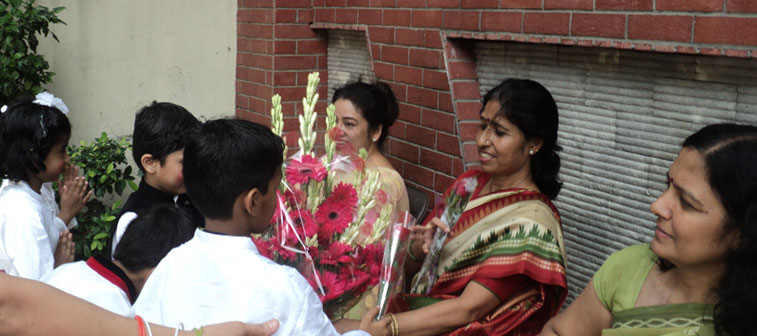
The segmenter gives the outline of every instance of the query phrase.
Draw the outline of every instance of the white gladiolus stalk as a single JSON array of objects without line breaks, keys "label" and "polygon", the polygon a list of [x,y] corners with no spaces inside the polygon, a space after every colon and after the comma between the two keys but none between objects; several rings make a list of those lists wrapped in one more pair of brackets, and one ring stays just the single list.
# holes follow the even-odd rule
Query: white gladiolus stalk
[{"label": "white gladiolus stalk", "polygon": [[[274,94],[272,97],[271,118],[272,132],[282,138],[284,145],[282,156],[285,162],[287,158],[288,147],[286,144],[286,137],[282,136],[283,130],[283,116],[281,104],[281,96],[278,94]],[[284,192],[285,188],[283,182],[285,179],[285,169],[282,164],[281,170],[282,182],[279,186],[280,191]]]},{"label": "white gladiolus stalk", "polygon": [[315,106],[319,96],[316,92],[320,80],[318,71],[309,74],[308,79],[308,83],[306,91],[306,97],[303,98],[303,113],[298,117],[300,126],[300,139],[298,140],[298,144],[305,155],[312,155],[316,136],[314,129],[316,122],[316,115],[314,112]]},{"label": "white gladiolus stalk", "polygon": [[394,207],[390,204],[386,204],[381,210],[378,218],[374,224],[372,229],[372,233],[370,237],[364,243],[364,245],[371,244],[376,242],[384,238],[384,234],[390,223],[391,217],[394,211]]},{"label": "white gladiolus stalk", "polygon": [[374,198],[381,185],[380,174],[376,171],[368,171],[363,185],[359,191],[357,211],[354,222],[342,234],[340,241],[353,246],[360,232],[360,228],[364,225],[366,213],[375,206],[376,202]]}]

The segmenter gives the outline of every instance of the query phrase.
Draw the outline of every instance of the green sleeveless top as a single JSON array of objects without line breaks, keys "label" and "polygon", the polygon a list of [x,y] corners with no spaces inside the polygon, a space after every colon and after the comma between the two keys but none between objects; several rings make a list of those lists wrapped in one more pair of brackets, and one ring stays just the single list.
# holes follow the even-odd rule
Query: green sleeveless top
[{"label": "green sleeveless top", "polygon": [[645,280],[658,258],[652,251],[648,243],[628,247],[611,255],[593,277],[594,288],[601,302],[611,313],[613,317],[611,329],[606,329],[602,331],[602,336],[624,336],[628,335],[651,336],[715,336],[712,314],[713,306],[705,304],[674,304],[633,308]]}]

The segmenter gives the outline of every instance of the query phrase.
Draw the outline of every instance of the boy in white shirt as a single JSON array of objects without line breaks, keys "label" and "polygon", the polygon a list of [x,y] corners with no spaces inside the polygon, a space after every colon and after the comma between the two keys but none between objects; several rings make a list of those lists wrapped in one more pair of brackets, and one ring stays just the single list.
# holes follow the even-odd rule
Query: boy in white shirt
[{"label": "boy in white shirt", "polygon": [[[183,173],[188,194],[191,200],[205,217],[205,230],[196,230],[194,238],[169,253],[153,272],[134,306],[136,312],[147,320],[165,325],[197,328],[203,325],[236,319],[248,323],[260,323],[275,317],[281,324],[276,335],[339,335],[322,309],[321,302],[306,280],[293,268],[277,264],[261,255],[249,235],[264,232],[271,224],[271,218],[276,206],[276,190],[281,178],[283,141],[264,126],[244,120],[221,119],[206,122],[196,134],[190,138],[185,148]],[[388,323],[386,319],[376,322],[367,314],[360,328],[386,332]],[[363,331],[357,330],[347,334],[366,335]]]},{"label": "boy in white shirt", "polygon": [[67,293],[80,298],[119,315],[130,317],[134,316],[132,306],[150,274],[160,261],[171,249],[184,243],[192,238],[195,227],[186,211],[173,205],[156,205],[130,223],[115,251],[114,260],[101,255],[95,255],[87,260],[62,265],[42,279],[42,281]]}]

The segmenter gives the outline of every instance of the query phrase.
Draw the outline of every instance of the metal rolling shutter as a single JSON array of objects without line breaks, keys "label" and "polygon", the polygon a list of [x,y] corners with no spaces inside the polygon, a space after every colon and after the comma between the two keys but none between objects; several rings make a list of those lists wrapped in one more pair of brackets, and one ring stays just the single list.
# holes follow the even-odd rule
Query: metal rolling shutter
[{"label": "metal rolling shutter", "polygon": [[655,218],[648,208],[665,187],[665,175],[676,155],[684,138],[705,125],[718,122],[733,122],[757,124],[757,62],[753,59],[683,55],[595,48],[492,42],[475,43],[477,69],[482,95],[506,77],[535,79],[549,89],[557,102],[560,114],[559,143],[563,146],[561,175],[564,185],[556,203],[561,213],[569,257],[568,274],[571,300],[580,292],[609,254],[626,246],[652,240]]},{"label": "metal rolling shutter", "polygon": [[367,44],[365,33],[361,31],[333,30],[329,30],[328,57],[328,97],[330,101],[335,89],[351,81],[355,81],[362,76],[363,81],[368,81],[372,80],[373,76],[370,60],[370,55]]}]

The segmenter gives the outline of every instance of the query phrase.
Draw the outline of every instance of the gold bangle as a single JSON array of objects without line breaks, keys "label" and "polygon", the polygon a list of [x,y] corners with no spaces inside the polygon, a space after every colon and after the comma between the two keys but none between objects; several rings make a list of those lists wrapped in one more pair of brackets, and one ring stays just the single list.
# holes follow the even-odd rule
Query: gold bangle
[{"label": "gold bangle", "polygon": [[392,336],[399,336],[399,328],[397,320],[394,314],[392,313],[388,313],[390,314],[386,314],[391,318],[392,321],[390,327]]}]

